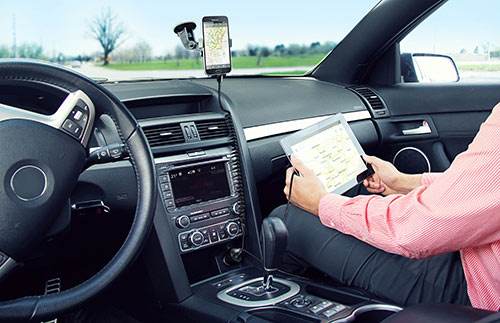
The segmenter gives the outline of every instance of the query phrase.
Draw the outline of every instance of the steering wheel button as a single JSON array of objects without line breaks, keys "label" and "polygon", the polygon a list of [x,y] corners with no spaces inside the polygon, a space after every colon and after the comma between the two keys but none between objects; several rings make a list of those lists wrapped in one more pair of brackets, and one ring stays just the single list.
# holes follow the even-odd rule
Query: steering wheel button
[{"label": "steering wheel button", "polygon": [[83,115],[83,114],[80,110],[76,110],[73,116],[73,119],[77,121],[81,120],[81,119]]},{"label": "steering wheel button", "polygon": [[74,122],[68,119],[66,119],[63,124],[62,128],[70,134],[77,138],[79,138],[82,132],[82,127],[79,126]]}]

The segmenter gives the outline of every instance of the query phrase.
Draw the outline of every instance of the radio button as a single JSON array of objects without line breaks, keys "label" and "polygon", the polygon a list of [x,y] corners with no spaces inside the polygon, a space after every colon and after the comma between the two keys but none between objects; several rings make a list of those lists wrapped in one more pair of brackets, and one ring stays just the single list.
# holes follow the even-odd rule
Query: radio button
[{"label": "radio button", "polygon": [[168,208],[169,207],[173,207],[174,205],[173,200],[165,200],[165,202]]},{"label": "radio button", "polygon": [[[185,228],[189,226],[190,222],[190,218],[185,215],[184,215],[177,217],[175,221],[177,227],[181,228]],[[187,235],[186,238],[187,240]],[[182,237],[181,238],[182,240]]]},{"label": "radio button", "polygon": [[172,197],[172,193],[168,191],[164,191],[166,192],[163,192],[163,198],[166,199],[171,199]]},{"label": "radio button", "polygon": [[190,243],[192,245],[196,247],[200,246],[203,244],[204,240],[204,236],[199,231],[195,231],[189,236],[188,240]]},{"label": "radio button", "polygon": [[170,191],[170,184],[168,183],[162,183],[161,186],[161,190],[164,191]]},{"label": "radio button", "polygon": [[226,233],[225,225],[223,224],[221,224],[217,226],[217,230],[219,234],[220,239],[222,240],[227,238],[228,236],[227,231]]},{"label": "radio button", "polygon": [[159,176],[159,182],[162,183],[167,183],[169,180],[167,175],[161,175],[163,176]]}]

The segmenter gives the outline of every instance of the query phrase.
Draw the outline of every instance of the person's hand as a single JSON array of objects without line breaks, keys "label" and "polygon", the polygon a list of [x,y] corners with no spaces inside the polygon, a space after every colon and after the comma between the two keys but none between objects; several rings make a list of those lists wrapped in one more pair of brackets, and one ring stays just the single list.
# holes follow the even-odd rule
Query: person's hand
[{"label": "person's hand", "polygon": [[370,193],[380,193],[384,195],[397,194],[406,194],[420,185],[421,175],[412,175],[401,173],[390,163],[373,156],[364,155],[363,158],[368,164],[372,165],[375,172],[374,174],[363,181],[364,185]]},{"label": "person's hand", "polygon": [[296,170],[300,172],[301,176],[294,176],[292,187],[291,199],[291,203],[312,214],[318,215],[319,201],[320,203],[321,198],[327,194],[327,192],[318,177],[306,166],[297,158],[293,154],[291,159],[293,167],[287,168],[284,192],[288,200],[289,198],[290,180],[293,172]]}]

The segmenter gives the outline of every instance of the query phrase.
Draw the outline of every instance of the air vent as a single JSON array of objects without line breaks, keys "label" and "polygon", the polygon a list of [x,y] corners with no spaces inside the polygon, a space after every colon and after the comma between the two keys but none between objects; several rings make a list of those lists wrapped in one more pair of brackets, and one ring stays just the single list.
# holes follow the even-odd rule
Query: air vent
[{"label": "air vent", "polygon": [[143,127],[143,130],[146,136],[151,147],[157,147],[161,146],[181,143],[185,142],[183,134],[179,124],[171,124],[169,125],[157,125],[153,126]]},{"label": "air vent", "polygon": [[373,110],[378,110],[385,109],[385,107],[382,101],[378,95],[372,90],[368,88],[364,87],[359,87],[357,88],[353,88],[353,90],[366,99]]},{"label": "air vent", "polygon": [[229,135],[228,127],[225,119],[221,119],[219,120],[211,120],[199,121],[195,122],[201,140],[215,139],[217,138],[228,137]]}]

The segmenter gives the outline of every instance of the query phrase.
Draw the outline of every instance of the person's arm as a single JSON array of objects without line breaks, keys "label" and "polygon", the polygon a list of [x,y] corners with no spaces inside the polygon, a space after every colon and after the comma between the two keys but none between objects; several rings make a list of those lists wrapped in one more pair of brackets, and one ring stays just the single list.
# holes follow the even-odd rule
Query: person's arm
[{"label": "person's arm", "polygon": [[[316,209],[323,224],[354,236],[386,251],[414,258],[421,258],[489,243],[500,240],[500,223],[497,219],[500,209],[500,105],[494,109],[492,114],[484,124],[467,151],[459,155],[447,171],[433,180],[430,185],[422,185],[406,195],[396,194],[385,197],[377,196],[361,196],[350,198],[325,193],[319,189],[312,188],[314,181],[303,178],[299,182],[306,183],[305,187],[308,191],[296,194],[299,199],[309,192],[315,199],[320,196],[320,200],[309,202],[307,211],[314,211],[314,205],[320,205]],[[303,200],[294,200],[294,194],[302,188],[294,183],[294,189],[292,193],[292,201],[301,208],[305,205]],[[323,193],[316,194],[317,190]],[[422,182],[426,180],[423,175]]]}]

